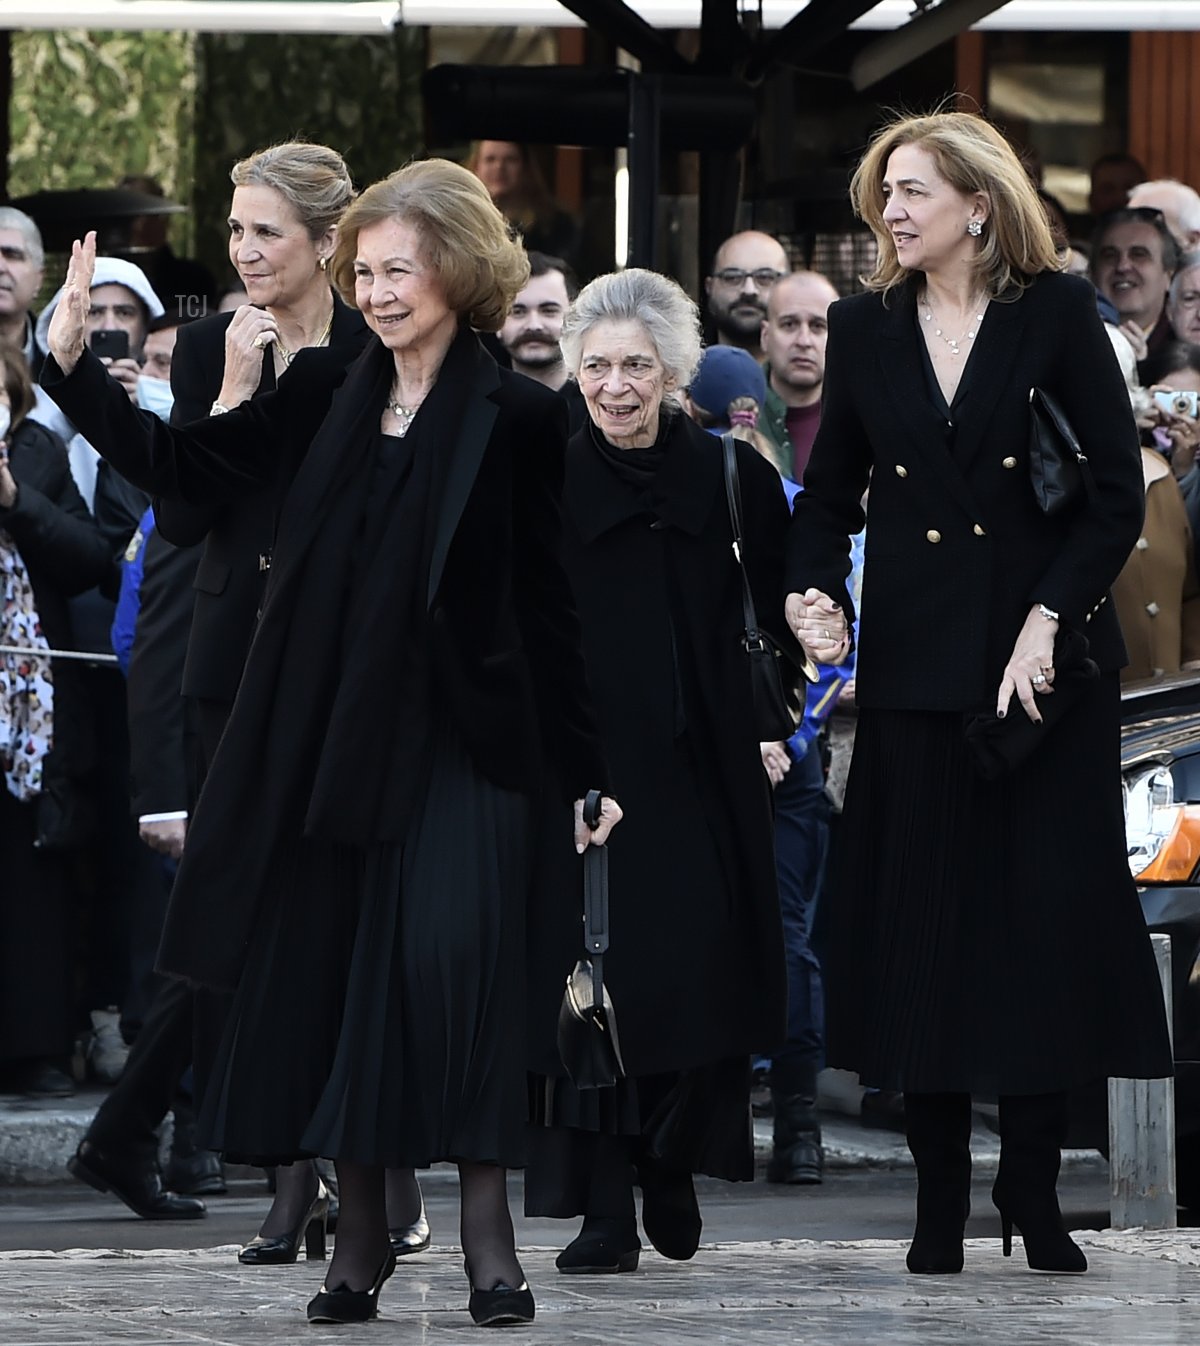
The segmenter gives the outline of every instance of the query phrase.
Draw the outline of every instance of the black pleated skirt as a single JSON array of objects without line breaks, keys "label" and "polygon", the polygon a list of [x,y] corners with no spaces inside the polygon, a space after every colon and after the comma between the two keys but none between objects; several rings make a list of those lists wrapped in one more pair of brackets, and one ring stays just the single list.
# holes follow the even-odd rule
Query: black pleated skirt
[{"label": "black pleated skirt", "polygon": [[828,1063],[858,1071],[865,1084],[900,1090],[1024,1094],[1058,1091],[1111,1076],[1154,1078],[1171,1074],[1171,1055],[1157,972],[1126,857],[1119,766],[1119,692],[1116,675],[1105,675],[1089,686],[1028,761],[1002,779],[989,783],[977,772],[964,738],[961,714],[863,709],[860,715],[831,894],[831,946],[826,962]]},{"label": "black pleated skirt", "polygon": [[478,774],[457,737],[443,727],[434,748],[428,788],[403,843],[360,850],[300,840],[256,931],[203,1104],[200,1123],[208,1145],[245,1162],[271,1163],[318,1155],[367,1164],[422,1167],[443,1160],[465,1160],[517,1167],[524,1163],[527,1104],[524,1052],[525,909],[528,896],[530,805],[525,797],[496,787]]}]

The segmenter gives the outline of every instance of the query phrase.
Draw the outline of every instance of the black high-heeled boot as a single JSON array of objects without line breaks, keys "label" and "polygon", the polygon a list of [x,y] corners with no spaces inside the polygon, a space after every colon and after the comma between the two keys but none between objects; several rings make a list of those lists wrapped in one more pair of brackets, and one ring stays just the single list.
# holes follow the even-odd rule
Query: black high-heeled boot
[{"label": "black high-heeled boot", "polygon": [[1087,1271],[1087,1259],[1065,1228],[1057,1199],[1056,1186],[1068,1121],[1066,1094],[999,1097],[1001,1159],[991,1198],[1001,1214],[1003,1254],[1010,1257],[1013,1226],[1021,1233],[1029,1268],[1039,1271],[1079,1274]]},{"label": "black high-heeled boot", "polygon": [[971,1159],[970,1155],[971,1101],[967,1093],[904,1093],[907,1142],[917,1167],[918,1185],[916,1230],[906,1258],[907,1269],[914,1274],[956,1274],[963,1269],[963,1236],[970,1209]]}]

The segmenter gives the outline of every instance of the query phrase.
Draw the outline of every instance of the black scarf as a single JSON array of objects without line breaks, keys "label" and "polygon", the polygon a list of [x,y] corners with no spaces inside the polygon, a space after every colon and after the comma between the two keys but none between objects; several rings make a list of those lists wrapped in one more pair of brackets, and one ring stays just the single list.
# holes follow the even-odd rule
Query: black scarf
[{"label": "black scarf", "polygon": [[650,502],[650,489],[665,457],[667,440],[673,417],[663,409],[660,416],[655,442],[650,446],[639,448],[620,448],[611,444],[593,422],[589,422],[591,441],[601,458],[619,479],[645,493],[644,503],[648,506]]}]

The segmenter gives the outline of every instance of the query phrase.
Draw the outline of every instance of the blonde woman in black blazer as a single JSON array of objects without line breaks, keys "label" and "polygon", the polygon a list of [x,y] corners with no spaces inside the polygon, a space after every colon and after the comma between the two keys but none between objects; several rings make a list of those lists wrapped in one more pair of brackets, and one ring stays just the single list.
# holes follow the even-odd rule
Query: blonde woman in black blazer
[{"label": "blonde woman in black blazer", "polygon": [[[852,203],[877,236],[880,260],[866,292],[832,306],[822,422],[790,534],[788,617],[813,656],[837,664],[849,650],[848,537],[863,526],[862,496],[871,484],[857,672],[860,723],[845,805],[846,839],[835,892],[837,931],[828,979],[830,1064],[857,1069],[866,1084],[904,1091],[909,1144],[918,1168],[917,1229],[907,1262],[913,1272],[960,1272],[970,1195],[971,1093],[999,1095],[1002,1157],[993,1192],[1008,1250],[1012,1225],[1021,1231],[1032,1268],[1083,1272],[1087,1261],[1064,1229],[1055,1193],[1069,1089],[1108,1076],[1158,1077],[1171,1073],[1170,1047],[1149,943],[1126,862],[1118,755],[1119,672],[1126,655],[1108,592],[1139,534],[1143,503],[1137,437],[1122,379],[1086,281],[1062,275],[1038,198],[1010,146],[981,117],[951,113],[897,120],[876,137],[853,178]],[[1030,389],[1057,397],[1091,462],[1095,497],[1064,517],[1040,513],[1029,478]],[[1025,722],[1037,739],[1030,754],[988,779],[965,732],[968,722],[990,716],[983,738],[1004,748]],[[1086,678],[1083,641],[1099,673]]]}]

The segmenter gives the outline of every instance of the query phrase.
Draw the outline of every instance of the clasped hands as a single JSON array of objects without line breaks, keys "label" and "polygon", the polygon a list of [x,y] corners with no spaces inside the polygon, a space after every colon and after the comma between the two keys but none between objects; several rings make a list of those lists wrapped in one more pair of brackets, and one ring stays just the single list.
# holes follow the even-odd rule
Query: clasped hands
[{"label": "clasped hands", "polygon": [[804,594],[794,593],[788,595],[785,605],[785,616],[792,631],[812,661],[829,665],[839,665],[846,659],[850,649],[850,635],[844,610],[826,594],[811,587]]}]

